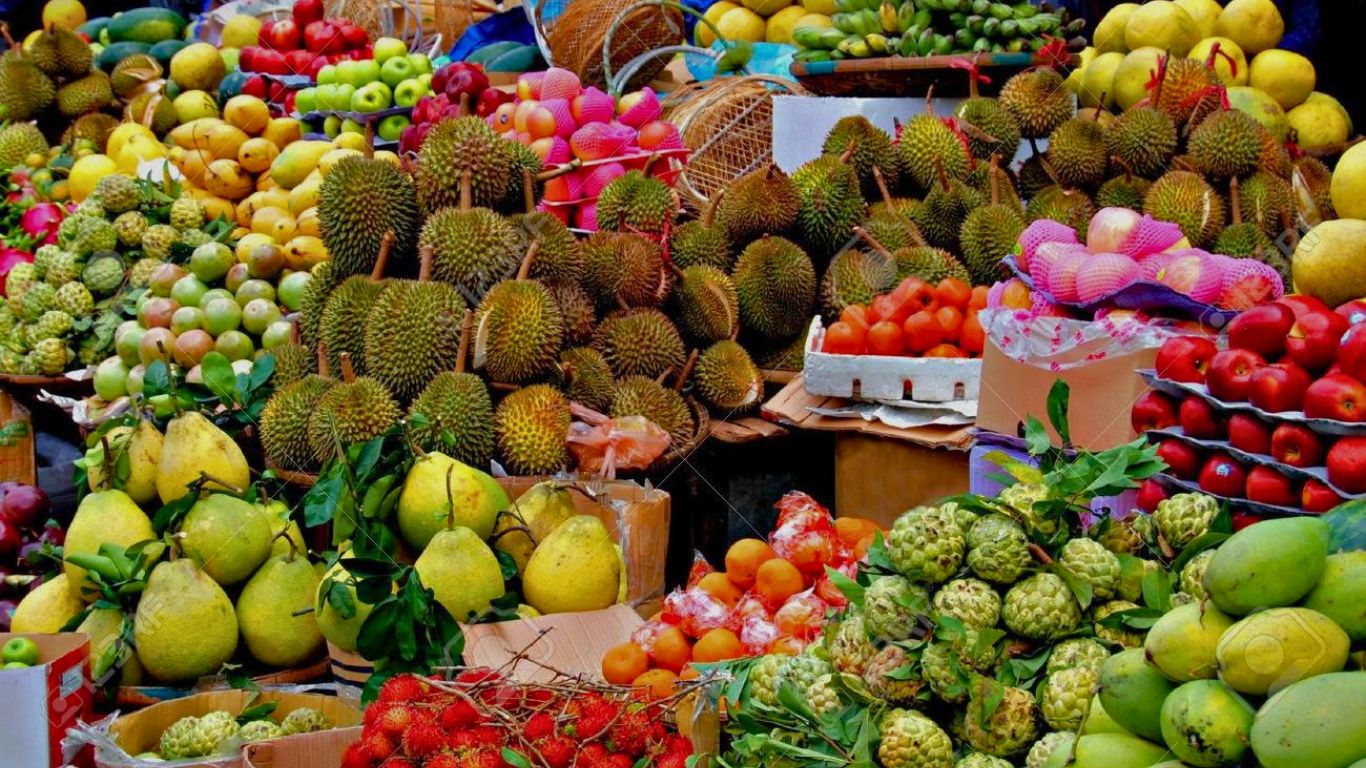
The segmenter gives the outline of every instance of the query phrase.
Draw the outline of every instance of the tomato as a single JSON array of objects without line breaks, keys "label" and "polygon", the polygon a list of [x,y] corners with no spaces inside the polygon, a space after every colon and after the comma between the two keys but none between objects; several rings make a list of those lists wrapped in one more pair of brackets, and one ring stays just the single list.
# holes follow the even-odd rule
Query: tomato
[{"label": "tomato", "polygon": [[875,324],[868,330],[866,342],[867,353],[877,355],[900,356],[904,351],[902,336],[902,329],[895,323],[887,320],[883,320]]},{"label": "tomato", "polygon": [[932,312],[925,310],[921,310],[908,317],[902,327],[902,333],[905,346],[910,351],[916,353],[922,353],[944,341],[944,331]]},{"label": "tomato", "polygon": [[869,321],[874,324],[884,321],[888,321],[898,324],[902,323],[912,310],[910,304],[903,299],[899,299],[894,295],[886,294],[875,297],[872,302],[868,316]]},{"label": "tomato", "polygon": [[984,286],[973,286],[971,293],[971,297],[967,306],[967,314],[971,314],[973,311],[987,307],[987,301],[988,287]]},{"label": "tomato", "polygon": [[914,276],[904,278],[891,295],[900,302],[911,305],[905,316],[908,316],[922,310],[932,310],[937,307],[937,297],[933,288],[923,280]]},{"label": "tomato", "polygon": [[872,324],[869,318],[868,308],[862,305],[852,304],[845,307],[840,314],[839,320],[850,325],[857,326],[866,332],[869,326]]},{"label": "tomato", "polygon": [[963,352],[960,348],[952,344],[944,343],[935,346],[927,350],[923,356],[927,358],[966,358],[967,354]]},{"label": "tomato", "polygon": [[981,355],[984,349],[984,330],[980,323],[977,311],[970,311],[963,321],[959,337],[959,345],[967,353],[974,356]]},{"label": "tomato", "polygon": [[951,306],[962,310],[966,308],[972,297],[972,288],[960,279],[949,277],[940,281],[935,290],[940,306]]},{"label": "tomato", "polygon": [[840,321],[832,324],[825,332],[822,351],[833,354],[847,354],[854,355],[863,353],[865,344],[866,332],[865,328]]},{"label": "tomato", "polygon": [[935,318],[943,330],[945,341],[952,343],[957,343],[964,320],[963,314],[957,306],[942,306],[934,312]]}]

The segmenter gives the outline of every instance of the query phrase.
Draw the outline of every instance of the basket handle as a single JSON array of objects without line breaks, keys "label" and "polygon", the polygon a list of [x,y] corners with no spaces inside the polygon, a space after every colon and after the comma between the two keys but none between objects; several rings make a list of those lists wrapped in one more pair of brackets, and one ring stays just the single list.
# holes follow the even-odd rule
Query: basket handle
[{"label": "basket handle", "polygon": [[[641,0],[621,9],[616,15],[606,31],[602,50],[604,79],[613,95],[621,95],[612,83],[618,78],[614,77],[611,61],[612,51],[612,40],[618,28],[629,15],[638,9],[656,6],[662,11],[670,9],[695,17],[699,23],[704,24],[713,31],[719,41],[728,46],[730,42],[721,35],[716,27],[699,12],[673,0]],[[654,50],[641,55],[658,55]]]},{"label": "basket handle", "polygon": [[620,93],[640,68],[651,61],[662,56],[671,56],[678,53],[706,55],[714,60],[719,60],[723,54],[713,49],[689,45],[673,45],[642,52],[627,62],[615,76],[608,75],[607,83],[609,91],[613,93]]}]

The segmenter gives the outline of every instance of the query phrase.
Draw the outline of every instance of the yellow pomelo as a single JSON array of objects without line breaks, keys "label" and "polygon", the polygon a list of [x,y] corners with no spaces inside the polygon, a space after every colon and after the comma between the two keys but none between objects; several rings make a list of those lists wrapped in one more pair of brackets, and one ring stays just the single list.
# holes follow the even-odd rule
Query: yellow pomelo
[{"label": "yellow pomelo", "polygon": [[[728,12],[740,6],[727,0],[720,0],[709,7],[703,15],[704,19],[712,25],[717,25],[722,17]],[[695,29],[695,40],[698,45],[704,47],[710,47],[716,38],[715,33],[707,24],[699,23]]]},{"label": "yellow pomelo", "polygon": [[1188,53],[1188,58],[1204,62],[1208,62],[1215,45],[1219,45],[1219,54],[1214,57],[1214,71],[1225,86],[1240,86],[1249,84],[1249,68],[1246,56],[1238,44],[1229,38],[1215,36],[1203,39]]},{"label": "yellow pomelo", "polygon": [[764,19],[754,11],[746,7],[736,7],[724,13],[717,23],[717,27],[722,37],[728,40],[746,40],[750,42],[760,42],[764,40],[765,28]]},{"label": "yellow pomelo", "polygon": [[1112,8],[1101,20],[1097,26],[1093,38],[1093,42],[1099,53],[1114,52],[1127,53],[1129,48],[1126,42],[1126,28],[1129,18],[1140,6],[1136,3],[1120,3]]},{"label": "yellow pomelo", "polygon": [[1277,47],[1284,33],[1284,22],[1273,0],[1230,0],[1221,13],[1216,23],[1214,34],[1231,38],[1242,48],[1246,55],[1254,56],[1261,51]]},{"label": "yellow pomelo", "polygon": [[1289,110],[1303,103],[1314,90],[1316,82],[1316,72],[1312,62],[1301,54],[1281,49],[1269,49],[1258,54],[1252,59],[1249,75],[1249,85],[1262,90],[1275,99],[1283,109]]},{"label": "yellow pomelo", "polygon": [[1151,46],[1170,52],[1176,56],[1185,56],[1200,38],[1200,32],[1193,18],[1180,6],[1169,0],[1153,0],[1141,6],[1129,16],[1125,29],[1125,41],[1130,50]]},{"label": "yellow pomelo", "polygon": [[791,34],[801,19],[808,15],[806,9],[798,4],[783,9],[774,14],[767,22],[765,38],[766,42],[788,44],[792,42]]}]

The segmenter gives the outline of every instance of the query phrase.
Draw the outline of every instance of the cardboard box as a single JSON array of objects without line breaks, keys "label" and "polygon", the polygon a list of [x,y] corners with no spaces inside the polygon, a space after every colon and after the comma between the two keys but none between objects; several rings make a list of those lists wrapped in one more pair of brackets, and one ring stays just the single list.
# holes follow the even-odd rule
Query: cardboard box
[{"label": "cardboard box", "polygon": [[[1131,427],[1130,413],[1133,403],[1148,388],[1135,371],[1153,367],[1157,350],[1153,348],[1089,361],[1077,367],[1042,368],[1020,362],[1008,356],[988,339],[983,356],[983,369],[977,420],[977,428],[1013,437],[1022,437],[1026,417],[1033,416],[1048,425],[1046,405],[1048,392],[1059,377],[1070,385],[1069,423],[1073,445],[1093,451],[1105,450],[1132,441],[1136,436]],[[1082,348],[1068,355],[1049,361],[1059,367],[1084,362],[1087,349]],[[1055,441],[1059,438],[1049,425],[1049,431]]]},{"label": "cardboard box", "polygon": [[72,633],[50,634],[22,634],[0,633],[0,645],[15,637],[26,637],[38,644],[40,664],[26,669],[0,670],[0,701],[4,701],[5,713],[0,719],[0,764],[8,768],[53,768],[64,764],[60,743],[68,728],[90,715],[94,689],[89,676],[90,642],[88,635]]},{"label": "cardboard box", "polygon": [[518,654],[525,652],[528,661],[517,663],[510,671],[513,678],[525,682],[546,682],[554,677],[553,670],[600,680],[602,657],[607,650],[628,640],[632,632],[645,622],[642,617],[625,605],[617,605],[601,611],[550,615],[528,620],[469,626],[465,628],[465,660],[468,665],[502,668]]},{"label": "cardboard box", "polygon": [[362,727],[350,727],[299,735],[278,740],[247,745],[243,747],[242,768],[337,768],[347,747],[359,739]]}]

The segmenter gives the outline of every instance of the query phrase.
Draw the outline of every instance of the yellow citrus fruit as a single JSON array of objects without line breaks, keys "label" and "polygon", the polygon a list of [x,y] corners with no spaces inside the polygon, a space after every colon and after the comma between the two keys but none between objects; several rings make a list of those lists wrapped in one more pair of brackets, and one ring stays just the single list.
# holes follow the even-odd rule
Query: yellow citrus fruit
[{"label": "yellow citrus fruit", "polygon": [[792,30],[796,28],[801,19],[808,15],[806,9],[799,5],[793,5],[779,11],[768,19],[765,38],[766,42],[788,44],[792,43]]},{"label": "yellow citrus fruit", "polygon": [[68,192],[72,200],[79,202],[83,201],[93,190],[100,179],[119,170],[117,165],[113,159],[106,155],[100,154],[91,154],[77,160],[72,166],[68,179]]},{"label": "yellow citrus fruit", "polygon": [[54,24],[69,30],[74,30],[87,21],[87,13],[85,7],[77,0],[50,0],[43,6],[42,17],[42,23],[44,28]]},{"label": "yellow citrus fruit", "polygon": [[726,12],[717,23],[718,30],[723,38],[733,41],[738,40],[746,40],[750,42],[760,42],[764,40],[765,30],[765,21],[759,14],[746,7],[736,7]]},{"label": "yellow citrus fruit", "polygon": [[1215,45],[1219,44],[1219,55],[1214,56],[1214,71],[1225,86],[1248,85],[1249,68],[1246,56],[1237,43],[1226,37],[1213,36],[1201,40],[1189,53],[1188,58],[1204,62],[1208,61]]},{"label": "yellow citrus fruit", "polygon": [[[728,12],[740,6],[727,0],[720,0],[709,7],[703,15],[704,19],[712,25],[717,25],[722,17]],[[715,33],[707,24],[699,23],[695,28],[695,42],[702,47],[710,47],[716,38]]]}]

